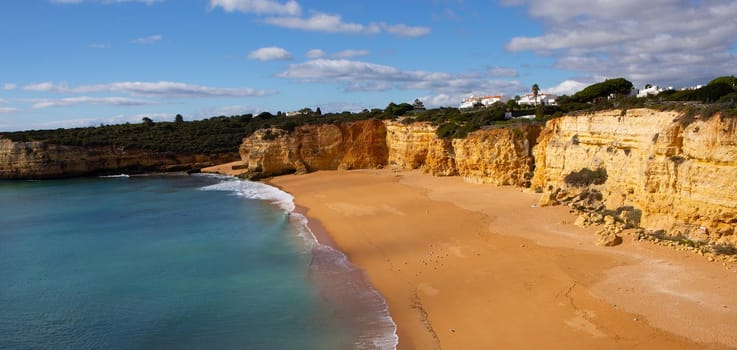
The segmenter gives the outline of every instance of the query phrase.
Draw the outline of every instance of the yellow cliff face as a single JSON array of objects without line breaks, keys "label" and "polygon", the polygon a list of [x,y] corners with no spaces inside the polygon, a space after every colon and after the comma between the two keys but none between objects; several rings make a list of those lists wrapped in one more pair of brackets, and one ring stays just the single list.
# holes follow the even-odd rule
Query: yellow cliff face
[{"label": "yellow cliff face", "polygon": [[200,168],[237,159],[235,154],[220,154],[210,155],[161,153],[136,150],[127,150],[123,148],[110,146],[90,147],[81,147],[50,144],[43,142],[14,142],[10,140],[0,138],[0,179],[45,179],[91,175],[106,173],[136,171],[173,171]]},{"label": "yellow cliff face", "polygon": [[474,132],[464,139],[453,139],[456,167],[459,175],[464,177],[465,181],[477,183],[488,183],[500,185],[528,186],[532,173],[534,162],[532,155],[532,148],[542,127],[536,126],[515,126],[517,127],[491,129]]},{"label": "yellow cliff face", "polygon": [[549,121],[541,135],[534,150],[536,167],[531,187],[549,191],[572,187],[564,180],[567,175],[585,168],[606,170],[607,177],[605,183],[592,186],[601,191],[608,210],[630,206],[642,212],[640,226],[651,229],[665,229],[673,236],[682,235],[691,239],[730,244],[737,243],[734,232],[737,222],[737,121],[717,116],[704,120],[698,119],[687,125],[681,124],[679,112],[663,112],[645,109],[625,111],[607,111],[578,116],[567,116]]},{"label": "yellow cliff face", "polygon": [[533,163],[531,148],[540,130],[541,126],[521,126],[483,130],[472,133],[465,139],[444,140],[437,137],[436,132],[437,128],[427,123],[415,123],[407,125],[396,122],[371,120],[330,125],[311,125],[298,127],[291,134],[279,129],[260,130],[245,139],[240,149],[242,160],[248,164],[249,172],[260,177],[291,173],[301,173],[318,170],[372,168],[389,165],[404,169],[421,169],[425,172],[438,176],[462,176],[468,182],[521,186],[529,184]]},{"label": "yellow cliff face", "polygon": [[387,135],[386,140],[389,151],[388,164],[403,169],[421,169],[425,172],[437,176],[453,176],[458,175],[455,163],[455,156],[451,140],[444,140],[437,137],[437,127],[425,122],[406,124],[395,122],[386,122]]},{"label": "yellow cliff face", "polygon": [[540,126],[517,126],[506,128],[495,128],[473,132],[464,139],[443,140],[437,137],[435,127],[425,123],[404,124],[387,121],[387,142],[389,150],[389,164],[406,169],[421,169],[426,172],[438,176],[462,176],[467,182],[522,186],[529,181],[533,164],[531,149],[540,130]]},{"label": "yellow cliff face", "polygon": [[258,176],[271,176],[295,172],[300,173],[319,170],[354,169],[361,168],[375,168],[386,164],[388,154],[385,141],[386,131],[381,121],[371,120],[336,124],[310,125],[300,126],[291,133],[277,129],[259,130],[245,139],[240,148],[241,159],[248,164],[249,172]]}]

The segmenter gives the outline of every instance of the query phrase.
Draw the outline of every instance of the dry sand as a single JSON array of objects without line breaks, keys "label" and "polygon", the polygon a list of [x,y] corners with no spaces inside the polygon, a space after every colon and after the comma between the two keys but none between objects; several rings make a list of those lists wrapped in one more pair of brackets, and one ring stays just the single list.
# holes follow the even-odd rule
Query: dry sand
[{"label": "dry sand", "polygon": [[625,238],[624,245],[611,248],[595,247],[593,231],[571,225],[575,218],[565,207],[535,208],[538,196],[517,189],[465,183],[458,177],[438,178],[416,172],[394,172],[389,170],[323,172],[274,178],[270,182],[295,195],[297,205],[307,208],[307,217],[320,222],[336,246],[365,271],[376,288],[385,296],[398,329],[399,349],[720,349],[737,347],[737,272],[696,255]]}]

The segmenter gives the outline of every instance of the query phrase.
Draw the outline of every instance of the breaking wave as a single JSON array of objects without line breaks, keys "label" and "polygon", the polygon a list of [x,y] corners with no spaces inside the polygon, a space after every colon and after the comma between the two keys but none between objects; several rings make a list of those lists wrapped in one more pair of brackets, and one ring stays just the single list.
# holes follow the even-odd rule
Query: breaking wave
[{"label": "breaking wave", "polygon": [[358,330],[352,345],[356,349],[396,349],[398,338],[396,331],[396,325],[391,317],[386,301],[380,293],[374,289],[364,272],[351,263],[341,251],[320,243],[308,226],[308,219],[303,215],[295,212],[294,196],[277,188],[258,182],[242,181],[235,178],[219,175],[205,175],[219,177],[222,182],[203,187],[203,190],[230,192],[244,198],[262,200],[270,203],[289,214],[289,219],[311,254],[310,277],[317,285],[323,298],[329,302],[340,322]]}]

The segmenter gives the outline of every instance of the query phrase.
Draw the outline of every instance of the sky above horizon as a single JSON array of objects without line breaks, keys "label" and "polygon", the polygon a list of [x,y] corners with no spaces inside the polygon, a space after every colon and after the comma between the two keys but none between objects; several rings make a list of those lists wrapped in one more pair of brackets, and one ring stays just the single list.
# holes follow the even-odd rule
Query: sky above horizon
[{"label": "sky above horizon", "polygon": [[222,115],[296,110],[320,107],[323,112],[357,111],[421,99],[427,107],[456,106],[469,95],[524,95],[536,83],[544,93],[568,94],[607,78],[624,77],[640,87],[646,84],[680,87],[706,83],[714,77],[737,74],[737,0],[653,0],[645,4],[638,0],[399,0],[395,1],[285,0],[10,0],[0,5],[0,131],[85,126],[141,121],[144,116],[157,121],[172,121],[177,113],[190,120]]}]

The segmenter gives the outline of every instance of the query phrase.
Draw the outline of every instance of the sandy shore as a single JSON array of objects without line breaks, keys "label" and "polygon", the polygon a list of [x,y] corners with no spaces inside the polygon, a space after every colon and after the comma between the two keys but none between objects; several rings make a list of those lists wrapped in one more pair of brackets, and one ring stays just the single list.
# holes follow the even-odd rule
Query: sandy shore
[{"label": "sandy shore", "polygon": [[239,176],[247,172],[248,168],[242,168],[248,165],[241,161],[235,161],[230,163],[216,165],[211,167],[202,168],[201,171],[204,173],[209,173],[225,175],[230,176]]},{"label": "sandy shore", "polygon": [[269,181],[296,196],[296,204],[307,208],[307,216],[319,221],[337,247],[344,251],[353,262],[365,270],[371,281],[387,300],[398,329],[399,349],[548,349],[552,348],[605,349],[720,349],[737,347],[737,267],[725,267],[696,255],[629,239],[622,246],[607,248],[593,246],[593,232],[571,225],[575,218],[564,207],[535,208],[538,196],[516,189],[464,183],[459,177],[437,178],[417,172],[393,172],[389,170],[362,170],[346,172],[319,172],[307,175],[278,177]]}]

